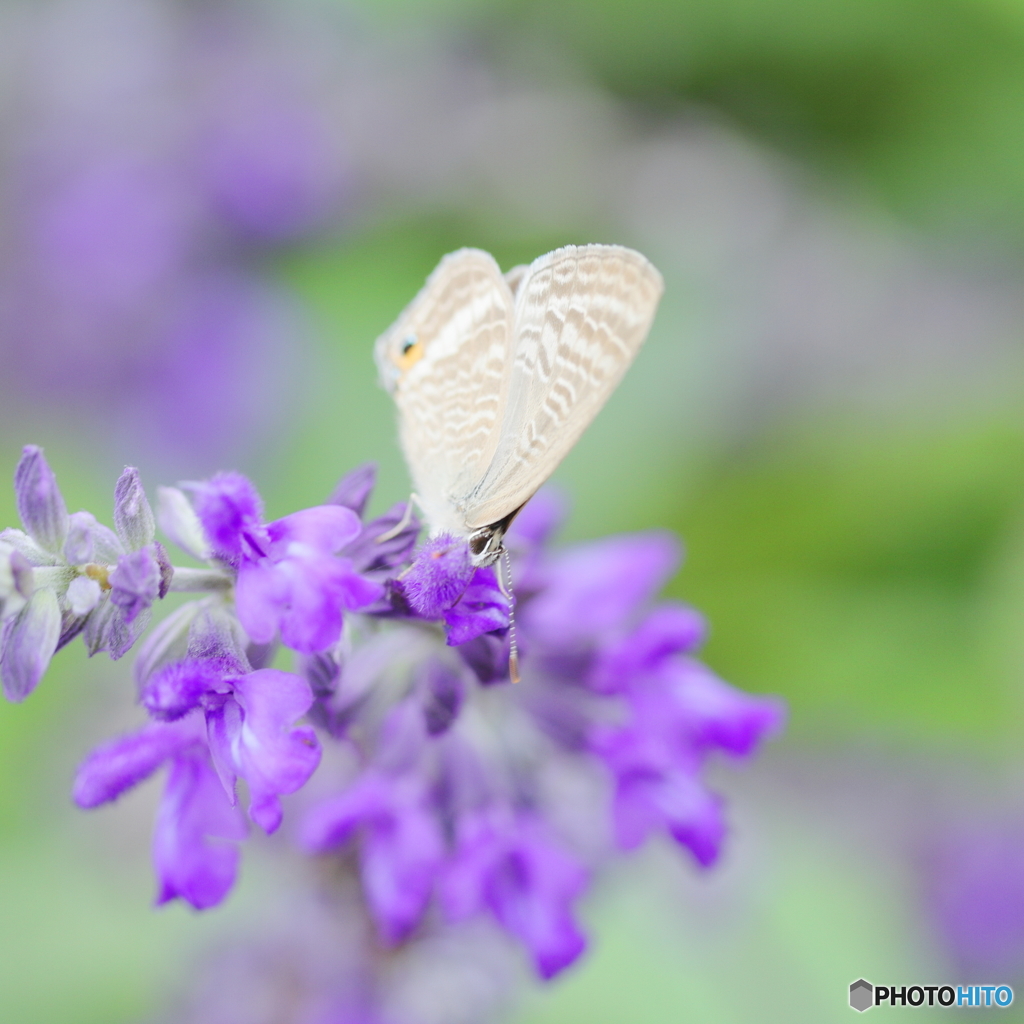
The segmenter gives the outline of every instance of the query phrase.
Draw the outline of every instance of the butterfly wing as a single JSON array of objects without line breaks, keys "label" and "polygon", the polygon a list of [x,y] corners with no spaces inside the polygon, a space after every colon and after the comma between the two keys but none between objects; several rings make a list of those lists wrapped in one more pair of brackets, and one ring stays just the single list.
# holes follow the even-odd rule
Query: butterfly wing
[{"label": "butterfly wing", "polygon": [[460,513],[461,501],[480,481],[494,457],[507,396],[514,310],[512,293],[493,257],[481,250],[464,249],[444,257],[417,296],[376,343],[375,355],[382,382],[392,393],[399,410],[400,438],[416,490],[433,531],[448,530],[462,534],[468,531]]},{"label": "butterfly wing", "polygon": [[514,347],[508,374],[507,399],[494,453],[486,472],[464,501],[466,525],[472,529],[499,522],[530,498],[567,454],[616,387],[649,331],[664,285],[660,274],[646,258],[634,251],[617,245],[566,246],[536,260],[516,282],[514,316]]}]

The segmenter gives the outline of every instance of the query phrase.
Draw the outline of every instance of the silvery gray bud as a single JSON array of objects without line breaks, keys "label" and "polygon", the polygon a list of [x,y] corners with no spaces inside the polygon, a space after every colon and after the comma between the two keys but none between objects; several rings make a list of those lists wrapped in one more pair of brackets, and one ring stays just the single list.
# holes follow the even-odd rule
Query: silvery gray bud
[{"label": "silvery gray bud", "polygon": [[54,474],[45,459],[42,449],[34,445],[27,445],[24,450],[15,472],[14,483],[18,512],[25,528],[32,538],[45,550],[56,553],[61,552],[68,530],[68,512]]},{"label": "silvery gray bud", "polygon": [[125,551],[124,546],[113,531],[98,522],[92,514],[86,511],[79,511],[69,516],[69,527],[67,539],[64,546],[64,554],[68,563],[78,565],[93,562],[109,565],[114,564]]},{"label": "silvery gray bud", "polygon": [[3,651],[0,661],[0,675],[5,696],[12,702],[21,702],[35,689],[46,670],[55,651],[61,630],[61,614],[57,598],[52,590],[45,588],[36,591],[17,616],[5,623]]},{"label": "silvery gray bud", "polygon": [[90,656],[105,650],[112,660],[117,660],[128,651],[147,627],[151,617],[151,608],[143,608],[130,623],[126,622],[122,609],[111,602],[109,590],[103,594],[99,603],[84,622],[83,638]]},{"label": "silvery gray bud", "polygon": [[172,487],[158,487],[158,519],[161,529],[180,548],[197,559],[205,561],[211,557],[211,551],[199,519],[189,499],[180,489]]},{"label": "silvery gray bud", "polygon": [[155,520],[139,478],[138,470],[134,467],[126,467],[116,484],[114,502],[114,520],[117,534],[129,551],[139,550],[153,541],[155,534]]},{"label": "silvery gray bud", "polygon": [[60,564],[60,558],[56,555],[44,550],[27,534],[23,531],[15,528],[7,528],[0,532],[0,542],[5,542],[22,554],[31,566],[54,566]]}]

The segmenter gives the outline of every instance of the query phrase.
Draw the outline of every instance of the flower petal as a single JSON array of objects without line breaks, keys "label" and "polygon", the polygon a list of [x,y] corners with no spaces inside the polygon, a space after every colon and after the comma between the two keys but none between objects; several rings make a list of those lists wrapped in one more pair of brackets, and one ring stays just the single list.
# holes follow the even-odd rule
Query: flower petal
[{"label": "flower petal", "polygon": [[394,505],[384,515],[365,524],[359,537],[342,549],[340,554],[351,560],[355,571],[361,574],[373,574],[376,579],[392,575],[397,568],[410,560],[422,525],[414,514],[410,517],[405,527],[397,534],[383,541],[379,539],[390,532],[404,520],[407,506],[405,502]]},{"label": "flower petal", "polygon": [[709,669],[697,662],[682,660],[671,669],[671,691],[680,721],[695,743],[703,747],[716,747],[736,757],[748,756],[762,740],[778,734],[783,728],[786,717],[786,706],[779,698],[746,694],[717,678]]},{"label": "flower petal", "polygon": [[56,554],[44,550],[27,534],[23,531],[15,528],[6,528],[0,532],[0,542],[8,544],[19,552],[31,566],[53,566],[61,563],[60,557]]},{"label": "flower petal", "polygon": [[236,611],[240,622],[247,633],[256,643],[270,643],[277,635],[281,608],[286,606],[290,595],[290,580],[283,574],[278,572],[276,565],[265,559],[258,562],[245,562],[240,567],[235,589]]},{"label": "flower petal", "polygon": [[322,505],[299,511],[269,524],[267,529],[275,550],[271,550],[271,556],[276,560],[284,555],[286,546],[295,543],[302,544],[321,554],[335,554],[358,537],[362,528],[358,515],[349,508],[339,505]]},{"label": "flower petal", "polygon": [[494,567],[477,569],[470,584],[455,605],[443,613],[447,629],[447,644],[452,647],[465,643],[487,633],[509,628],[509,602],[498,586]]},{"label": "flower petal", "polygon": [[375,484],[377,467],[375,463],[370,462],[357,467],[341,479],[325,504],[343,506],[352,510],[361,519]]},{"label": "flower petal", "polygon": [[55,651],[60,636],[62,616],[57,598],[52,590],[45,588],[36,591],[7,628],[0,663],[0,676],[6,698],[13,702],[21,702],[35,689],[46,670]]},{"label": "flower petal", "polygon": [[665,582],[679,561],[679,544],[671,534],[658,532],[618,536],[575,546],[554,559],[548,573],[548,586],[523,609],[523,628],[547,644],[563,648],[601,638],[620,629]]},{"label": "flower petal", "polygon": [[246,826],[241,814],[231,805],[200,747],[188,752],[174,758],[158,813],[154,836],[153,859],[160,886],[157,902],[161,904],[180,897],[197,909],[206,909],[221,902],[234,884],[240,855],[237,843],[246,837]]},{"label": "flower petal", "polygon": [[165,721],[174,721],[196,708],[205,693],[218,689],[226,672],[231,673],[235,664],[224,659],[186,658],[165,665],[150,676],[140,695],[142,703],[155,718]]},{"label": "flower petal", "polygon": [[268,832],[274,831],[280,823],[280,806],[271,797],[296,791],[304,785],[318,765],[321,752],[315,733],[309,727],[295,727],[294,722],[307,712],[314,698],[307,681],[296,675],[273,669],[261,669],[234,681],[235,697],[244,712],[242,727],[235,746],[238,771],[248,784],[252,798],[251,816]]},{"label": "flower petal", "polygon": [[254,485],[239,472],[217,473],[210,480],[190,486],[195,494],[194,508],[215,555],[236,565],[240,559],[260,557],[265,554],[269,543],[262,521],[262,502]]},{"label": "flower petal", "polygon": [[705,618],[691,608],[680,604],[666,603],[654,609],[633,632],[608,646],[599,655],[588,680],[592,687],[602,693],[618,692],[627,687],[636,675],[656,670],[662,661],[672,655],[693,650],[702,643],[706,630]]},{"label": "flower petal", "polygon": [[84,616],[94,609],[99,602],[102,595],[101,587],[97,581],[89,577],[81,576],[75,578],[69,585],[66,594],[67,605],[74,616]]},{"label": "flower petal", "polygon": [[198,716],[175,724],[151,723],[135,733],[107,742],[92,752],[77,771],[72,794],[74,802],[81,808],[93,808],[114,799],[146,778],[174,753],[193,743],[202,736],[202,721]]}]

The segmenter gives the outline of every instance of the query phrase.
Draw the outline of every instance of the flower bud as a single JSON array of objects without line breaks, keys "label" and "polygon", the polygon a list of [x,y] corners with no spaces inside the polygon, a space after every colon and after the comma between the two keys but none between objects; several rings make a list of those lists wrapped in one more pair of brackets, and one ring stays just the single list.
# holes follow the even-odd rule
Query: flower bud
[{"label": "flower bud", "polygon": [[152,542],[155,535],[155,520],[139,478],[138,470],[134,467],[126,467],[116,484],[114,503],[114,521],[118,535],[129,551],[139,550]]},{"label": "flower bud", "polygon": [[68,563],[75,565],[96,562],[108,565],[114,564],[124,552],[124,547],[116,534],[107,527],[99,523],[93,515],[86,511],[79,511],[69,516],[69,530],[64,546],[64,555]]},{"label": "flower bud", "polygon": [[31,537],[45,550],[56,553],[61,551],[68,531],[68,512],[54,474],[45,459],[42,449],[32,444],[23,448],[23,454],[15,472],[14,484],[18,511],[23,524]]},{"label": "flower bud", "polygon": [[180,548],[197,559],[205,561],[211,557],[211,551],[199,519],[187,496],[179,488],[169,487],[159,487],[157,516],[161,529]]}]

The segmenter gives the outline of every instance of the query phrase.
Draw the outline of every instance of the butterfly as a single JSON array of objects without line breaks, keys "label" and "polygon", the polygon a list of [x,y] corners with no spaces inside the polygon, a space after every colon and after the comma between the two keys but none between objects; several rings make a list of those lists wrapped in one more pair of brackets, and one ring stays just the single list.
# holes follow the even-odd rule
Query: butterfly
[{"label": "butterfly", "polygon": [[516,515],[561,462],[613,392],[648,334],[663,288],[662,276],[643,255],[619,245],[565,246],[503,274],[492,255],[469,247],[444,256],[417,296],[375,344],[375,357],[382,383],[398,407],[400,440],[415,486],[415,500],[426,515],[431,534],[448,533],[468,541],[474,566],[492,565],[503,552],[503,536]]}]

